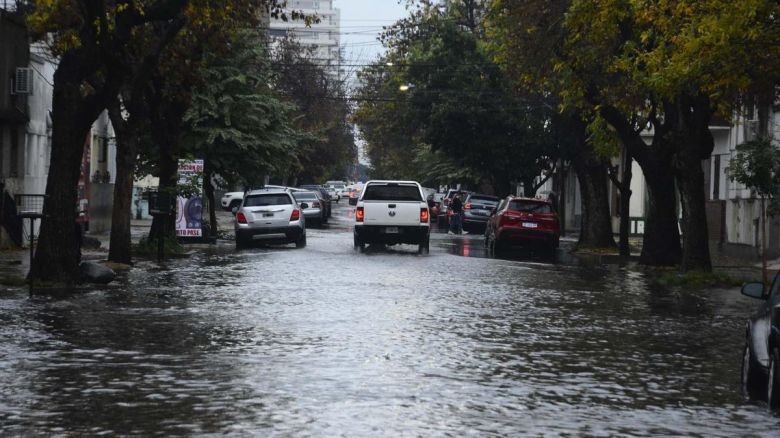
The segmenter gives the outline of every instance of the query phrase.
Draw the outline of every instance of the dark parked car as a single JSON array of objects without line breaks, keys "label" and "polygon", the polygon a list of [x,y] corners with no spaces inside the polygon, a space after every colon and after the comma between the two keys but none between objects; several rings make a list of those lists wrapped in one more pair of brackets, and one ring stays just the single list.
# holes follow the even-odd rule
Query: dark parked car
[{"label": "dark parked car", "polygon": [[325,212],[326,218],[330,218],[332,215],[332,197],[326,188],[320,185],[301,185],[300,188],[306,190],[319,192],[324,203],[325,207]]},{"label": "dark parked car", "polygon": [[475,230],[481,231],[485,229],[488,220],[491,215],[493,210],[498,206],[500,199],[494,196],[479,194],[472,194],[467,196],[464,205],[464,209],[463,226],[464,230],[472,232]]},{"label": "dark parked car", "polygon": [[780,406],[780,272],[775,278],[771,287],[767,290],[762,283],[749,283],[743,286],[742,294],[763,301],[749,319],[746,325],[746,340],[743,352],[741,379],[743,391],[746,395],[758,399],[766,399],[771,410],[776,409]]},{"label": "dark parked car", "polygon": [[520,246],[541,248],[547,251],[549,255],[554,255],[555,251],[559,244],[560,230],[559,218],[550,201],[510,196],[501,201],[495,212],[488,221],[485,232],[485,243],[490,253],[495,254],[504,249]]}]

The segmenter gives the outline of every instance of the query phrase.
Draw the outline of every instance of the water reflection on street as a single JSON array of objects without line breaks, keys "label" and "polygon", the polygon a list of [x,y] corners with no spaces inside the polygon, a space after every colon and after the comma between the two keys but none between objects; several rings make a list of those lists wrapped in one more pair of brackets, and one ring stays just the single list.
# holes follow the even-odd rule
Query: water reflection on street
[{"label": "water reflection on street", "polygon": [[776,436],[780,420],[759,404],[746,403],[739,392],[739,367],[745,318],[754,304],[734,290],[682,291],[656,287],[641,274],[624,268],[572,263],[561,253],[554,262],[533,257],[486,258],[480,235],[454,236],[434,234],[430,256],[417,255],[414,247],[375,248],[363,254],[354,251],[345,225],[349,209],[340,207],[329,229],[309,230],[308,248],[260,248],[237,252],[229,244],[196,252],[191,258],[171,261],[161,270],[152,262],[140,262],[117,286],[60,299],[28,298],[24,290],[0,294],[0,429],[5,434],[190,434],[194,433],[330,435],[436,435],[491,434],[508,436],[563,434],[597,436]]}]

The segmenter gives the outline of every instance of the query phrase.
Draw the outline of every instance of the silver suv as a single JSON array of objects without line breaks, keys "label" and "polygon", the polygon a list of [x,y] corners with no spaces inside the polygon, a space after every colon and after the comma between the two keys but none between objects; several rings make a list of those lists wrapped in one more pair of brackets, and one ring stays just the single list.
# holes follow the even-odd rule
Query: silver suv
[{"label": "silver suv", "polygon": [[289,190],[279,189],[250,190],[245,196],[242,204],[235,216],[235,242],[238,249],[245,248],[254,242],[269,243],[295,243],[296,247],[301,248],[306,246],[306,235],[305,218],[302,211],[309,207],[305,202],[300,204],[293,197]]}]

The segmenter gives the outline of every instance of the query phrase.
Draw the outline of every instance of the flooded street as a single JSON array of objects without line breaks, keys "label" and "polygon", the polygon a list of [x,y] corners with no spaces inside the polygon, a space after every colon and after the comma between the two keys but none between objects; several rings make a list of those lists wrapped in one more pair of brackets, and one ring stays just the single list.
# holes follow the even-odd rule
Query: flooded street
[{"label": "flooded street", "polygon": [[146,260],[111,287],[62,299],[28,298],[25,289],[0,294],[0,429],[3,435],[98,434],[176,435],[181,434],[402,436],[481,435],[518,436],[777,436],[780,419],[758,403],[746,403],[739,391],[739,371],[746,318],[755,303],[734,290],[674,291],[652,284],[643,274],[624,269],[519,258],[504,260],[486,258],[481,236],[433,236],[430,255],[418,256],[413,246],[355,252],[346,224],[349,211],[342,203],[327,229],[309,231],[307,248],[279,247],[235,251],[231,244],[200,250],[190,258],[168,261],[163,269]]}]

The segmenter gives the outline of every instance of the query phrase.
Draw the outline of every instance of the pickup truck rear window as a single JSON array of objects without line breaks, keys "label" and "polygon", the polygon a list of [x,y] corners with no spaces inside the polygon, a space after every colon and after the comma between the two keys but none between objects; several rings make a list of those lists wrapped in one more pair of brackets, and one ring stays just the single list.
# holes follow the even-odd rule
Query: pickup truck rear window
[{"label": "pickup truck rear window", "polygon": [[415,185],[388,185],[372,184],[366,188],[362,199],[365,201],[423,201],[418,187]]},{"label": "pickup truck rear window", "polygon": [[549,214],[553,213],[551,206],[547,203],[521,200],[514,200],[516,201],[511,201],[508,208],[512,210],[523,212],[542,214]]},{"label": "pickup truck rear window", "polygon": [[257,195],[249,196],[245,199],[244,204],[245,207],[256,207],[280,205],[288,205],[292,204],[292,201],[288,195],[282,194],[268,194],[266,195]]}]

